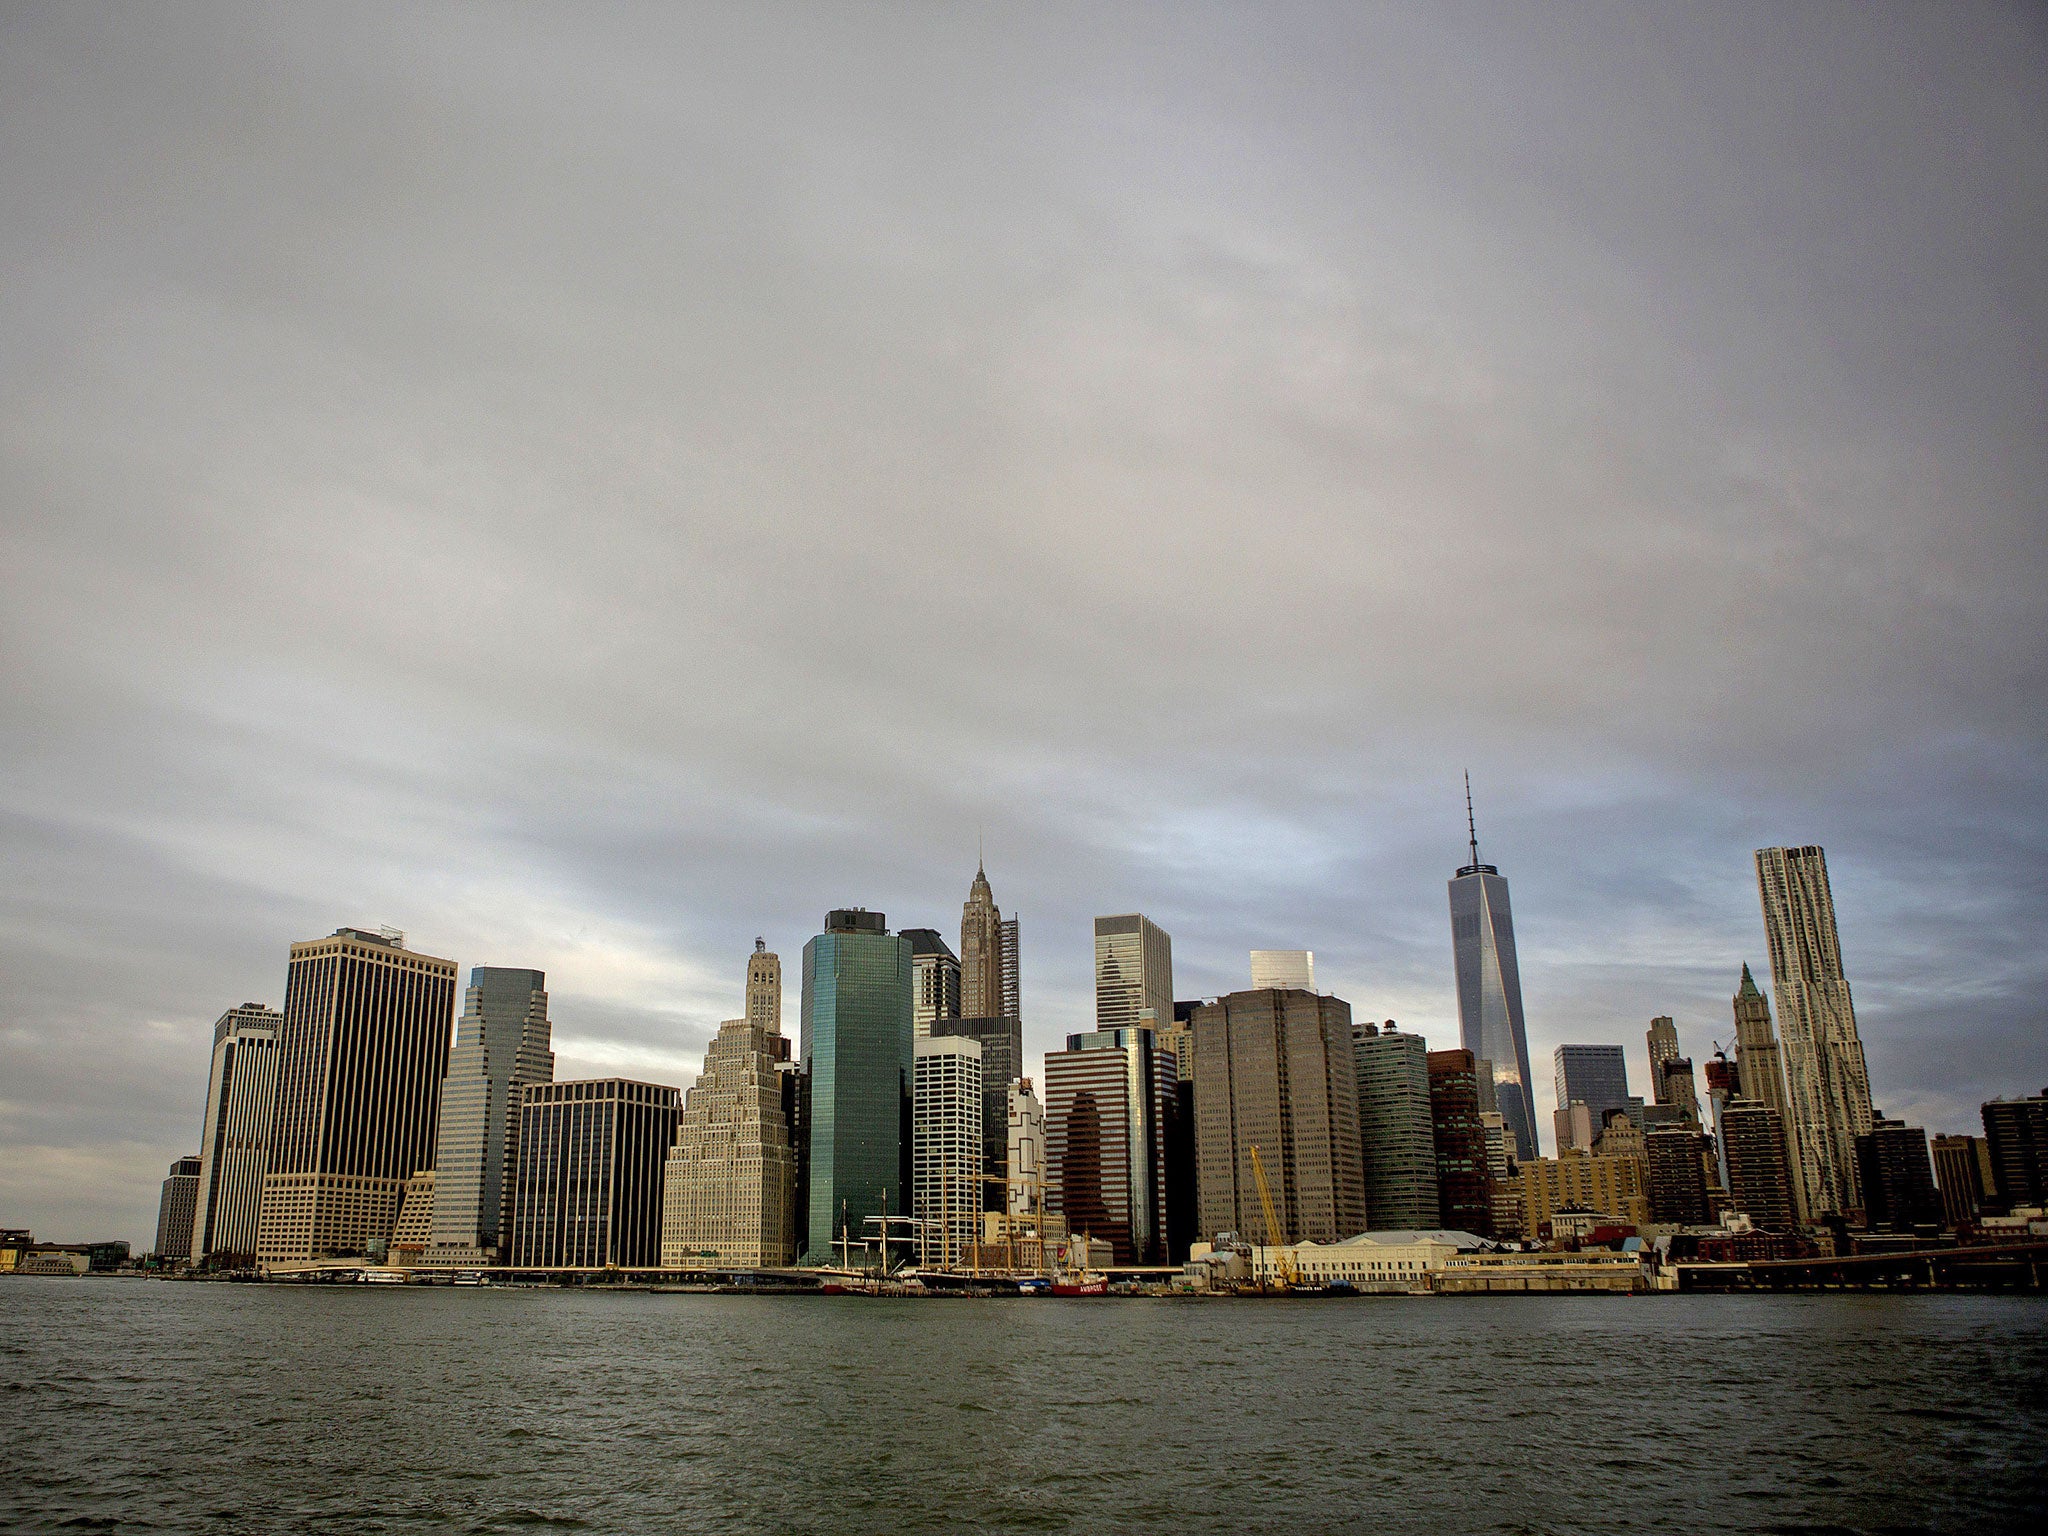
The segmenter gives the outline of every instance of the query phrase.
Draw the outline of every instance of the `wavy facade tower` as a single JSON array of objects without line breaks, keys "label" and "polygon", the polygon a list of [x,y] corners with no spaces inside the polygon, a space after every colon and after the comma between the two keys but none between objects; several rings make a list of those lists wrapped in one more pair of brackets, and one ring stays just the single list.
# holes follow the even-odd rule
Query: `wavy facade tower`
[{"label": "wavy facade tower", "polygon": [[1469,861],[1448,884],[1461,1030],[1461,1047],[1491,1065],[1494,1097],[1514,1143],[1513,1154],[1518,1160],[1540,1156],[1521,991],[1508,885],[1495,866],[1480,863],[1467,779]]},{"label": "wavy facade tower", "polygon": [[1842,964],[1838,932],[1823,848],[1812,846],[1760,848],[1755,857],[1782,1047],[1788,1114],[1785,1124],[1796,1198],[1803,1220],[1816,1221],[1827,1213],[1848,1213],[1862,1209],[1856,1138],[1869,1132],[1873,1118],[1867,1068],[1856,1024],[1852,997]]}]

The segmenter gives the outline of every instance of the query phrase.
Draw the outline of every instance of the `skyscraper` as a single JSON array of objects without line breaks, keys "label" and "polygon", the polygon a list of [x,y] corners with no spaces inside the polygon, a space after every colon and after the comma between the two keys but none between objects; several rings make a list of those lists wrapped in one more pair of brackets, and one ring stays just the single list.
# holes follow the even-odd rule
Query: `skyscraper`
[{"label": "skyscraper", "polygon": [[1070,1034],[1066,1049],[1045,1056],[1046,1181],[1048,1210],[1064,1214],[1070,1232],[1109,1241],[1119,1263],[1163,1263],[1166,1250],[1166,1123],[1178,1094],[1174,1058],[1159,1046],[1157,1033],[1148,1026]]},{"label": "skyscraper", "polygon": [[291,945],[270,1152],[260,1205],[257,1248],[259,1263],[270,1264],[379,1252],[389,1240],[410,1175],[432,1166],[441,1090],[448,1062],[457,970],[453,961],[408,951],[399,932],[341,928],[328,937]]},{"label": "skyscraper", "polygon": [[2040,1094],[2026,1099],[1997,1099],[1981,1105],[1981,1116],[1996,1186],[1995,1197],[2003,1210],[2043,1206],[2048,1200],[2048,1087]]},{"label": "skyscraper", "polygon": [[1777,1231],[1789,1230],[1796,1222],[1781,1116],[1775,1108],[1755,1100],[1738,1098],[1727,1105],[1720,1120],[1731,1207],[1748,1215],[1757,1227]]},{"label": "skyscraper", "polygon": [[804,1128],[807,1207],[802,1244],[805,1264],[838,1264],[841,1233],[859,1243],[866,1217],[909,1214],[914,1048],[911,944],[888,931],[884,914],[848,908],[828,913],[824,931],[805,945],[802,987],[800,1117]]},{"label": "skyscraper", "polygon": [[675,1138],[681,1096],[674,1087],[621,1079],[533,1083],[523,1087],[518,1129],[512,1252],[515,1267],[649,1267],[659,1261],[665,1157]]},{"label": "skyscraper", "polygon": [[[1237,1231],[1270,1246],[1306,1241],[1331,1242],[1358,1235],[1368,1226],[1357,1102],[1357,1069],[1348,1003],[1302,990],[1262,989],[1237,992],[1196,1008],[1193,1021],[1196,1060],[1195,1109],[1201,1232]],[[1268,1234],[1251,1152],[1256,1148],[1282,1231]]]},{"label": "skyscraper", "polygon": [[1448,884],[1463,1049],[1491,1063],[1496,1103],[1515,1142],[1516,1159],[1540,1155],[1508,884],[1494,866],[1480,863],[1467,777],[1469,861]]},{"label": "skyscraper", "polygon": [[1651,1217],[1654,1222],[1685,1225],[1700,1225],[1709,1218],[1701,1133],[1689,1128],[1654,1129],[1644,1138]]},{"label": "skyscraper", "polygon": [[193,1262],[245,1265],[254,1263],[263,1179],[269,1157],[269,1139],[275,1103],[278,1031],[283,1015],[258,1003],[246,1003],[224,1013],[216,1023],[203,1128],[191,1247]]},{"label": "skyscraper", "polygon": [[1854,1139],[1870,1129],[1872,1111],[1867,1069],[1843,964],[1824,852],[1819,846],[1761,848],[1755,858],[1783,1050],[1789,1116],[1787,1131],[1796,1191],[1803,1219],[1816,1222],[1824,1213],[1846,1213],[1862,1207]]},{"label": "skyscraper", "polygon": [[1010,1084],[1006,1094],[1008,1110],[1006,1210],[1011,1214],[1036,1214],[1043,1210],[1046,1179],[1046,1127],[1044,1113],[1031,1079],[1021,1077]]},{"label": "skyscraper", "polygon": [[474,966],[443,1088],[436,1151],[430,1246],[422,1253],[423,1261],[468,1265],[496,1263],[509,1242],[517,1116],[524,1086],[552,1080],[554,1068],[545,974],[537,970]]},{"label": "skyscraper", "polygon": [[1739,1097],[1759,1102],[1777,1113],[1782,1125],[1788,1113],[1781,1052],[1771,1018],[1769,1004],[1755,985],[1749,966],[1745,962],[1737,993],[1732,1001],[1737,1040],[1737,1090]]},{"label": "skyscraper", "polygon": [[192,1258],[195,1208],[201,1173],[201,1159],[197,1157],[180,1157],[171,1164],[162,1186],[155,1246],[157,1259],[184,1261]]},{"label": "skyscraper", "polygon": [[1166,1028],[1173,1018],[1173,986],[1170,936],[1140,913],[1096,918],[1095,923],[1097,1030],[1111,1030],[1139,1026]]},{"label": "skyscraper", "polygon": [[1950,1227],[1957,1228],[1976,1222],[1988,1205],[1992,1182],[1988,1145],[1983,1138],[1965,1135],[1938,1135],[1932,1139],[1932,1156],[1945,1220]]},{"label": "skyscraper", "polygon": [[[1553,1058],[1554,1087],[1559,1125],[1571,1124],[1570,1106],[1576,1103],[1586,1105],[1586,1113],[1581,1117],[1584,1139],[1570,1143],[1588,1150],[1610,1110],[1628,1108],[1630,1099],[1623,1046],[1607,1044],[1565,1044],[1555,1047]],[[1567,1145],[1567,1134],[1561,1129],[1558,1134],[1560,1147]]]},{"label": "skyscraper", "polygon": [[999,930],[1001,961],[1000,965],[999,1014],[1021,1020],[1021,962],[1018,918],[1014,915],[1000,922]]},{"label": "skyscraper", "polygon": [[1426,1041],[1419,1035],[1399,1031],[1390,1019],[1383,1028],[1368,1022],[1354,1025],[1352,1032],[1367,1220],[1373,1229],[1400,1231],[1434,1230],[1442,1225],[1438,1187]]},{"label": "skyscraper", "polygon": [[1279,988],[1315,992],[1313,952],[1308,950],[1252,950],[1250,954],[1251,989],[1256,990]]},{"label": "skyscraper", "polygon": [[963,906],[960,953],[961,985],[959,1013],[982,1018],[1003,1013],[1003,921],[982,865],[979,861],[968,899]]},{"label": "skyscraper", "polygon": [[1938,1226],[1942,1219],[1942,1202],[1936,1188],[1925,1129],[1875,1115],[1870,1129],[1858,1137],[1856,1147],[1868,1228],[1908,1232],[1919,1226]]},{"label": "skyscraper", "polygon": [[1651,1086],[1654,1103],[1667,1103],[1663,1088],[1663,1069],[1665,1063],[1680,1056],[1680,1049],[1674,1021],[1670,1016],[1660,1016],[1652,1018],[1647,1034],[1647,1041]]},{"label": "skyscraper", "polygon": [[664,1171],[660,1262],[665,1268],[717,1264],[753,1267],[785,1267],[796,1260],[796,1160],[783,1092],[782,1060],[787,1050],[779,1031],[757,1021],[780,1013],[755,1007],[753,983],[764,959],[774,962],[779,995],[779,962],[762,945],[749,963],[749,1017],[723,1023],[707,1049],[701,1074],[685,1097]]},{"label": "skyscraper", "polygon": [[961,1012],[962,992],[962,966],[951,948],[935,929],[916,928],[902,930],[901,936],[911,944],[913,976],[913,1016],[915,1037],[921,1039],[930,1036],[933,1019],[958,1018]]},{"label": "skyscraper", "polygon": [[961,1036],[938,1036],[916,1041],[913,1122],[913,1213],[921,1223],[921,1263],[953,1268],[976,1239],[983,1202],[983,1103],[982,1048],[977,1039]]},{"label": "skyscraper", "polygon": [[746,1016],[749,1024],[773,1037],[782,1037],[782,973],[778,954],[767,950],[764,938],[757,937],[753,953],[749,959],[746,984]]},{"label": "skyscraper", "polygon": [[[1008,1085],[1022,1075],[1023,1053],[1021,1022],[1014,1015],[988,1018],[954,1018],[934,1019],[928,1037],[974,1039],[980,1047],[980,1076],[983,1088],[983,1172],[1000,1177],[1006,1173],[1009,1117]],[[986,1209],[999,1211],[1004,1208],[1002,1184],[984,1184],[980,1193]]]},{"label": "skyscraper", "polygon": [[1447,1229],[1465,1231],[1483,1237],[1492,1235],[1492,1189],[1479,1100],[1476,1059],[1468,1049],[1427,1052],[1426,1060],[1431,1098],[1434,1141],[1442,1222]]}]

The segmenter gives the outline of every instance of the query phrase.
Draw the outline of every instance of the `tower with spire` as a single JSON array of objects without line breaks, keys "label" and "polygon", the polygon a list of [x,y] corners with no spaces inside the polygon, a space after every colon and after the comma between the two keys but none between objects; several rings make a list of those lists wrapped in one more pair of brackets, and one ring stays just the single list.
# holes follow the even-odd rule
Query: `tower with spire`
[{"label": "tower with spire", "polygon": [[983,859],[978,856],[976,873],[963,909],[960,949],[961,983],[960,1014],[969,1018],[1002,1016],[1004,924],[987,878]]},{"label": "tower with spire", "polygon": [[1508,884],[1495,867],[1480,860],[1468,772],[1465,781],[1468,816],[1468,861],[1448,884],[1462,1047],[1491,1065],[1494,1094],[1518,1159],[1540,1156],[1540,1150]]}]

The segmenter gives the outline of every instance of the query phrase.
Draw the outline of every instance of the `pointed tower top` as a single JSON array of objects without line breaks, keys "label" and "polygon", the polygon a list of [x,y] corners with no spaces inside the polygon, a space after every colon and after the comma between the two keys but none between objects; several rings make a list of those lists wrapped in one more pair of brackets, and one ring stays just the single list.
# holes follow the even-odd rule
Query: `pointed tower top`
[{"label": "pointed tower top", "polygon": [[1476,868],[1480,863],[1476,838],[1476,822],[1474,817],[1469,770],[1464,773],[1465,790],[1468,813],[1468,834],[1470,854],[1470,864]]},{"label": "pointed tower top", "polygon": [[1743,997],[1755,997],[1761,995],[1755,983],[1749,966],[1744,962],[1738,996]]}]

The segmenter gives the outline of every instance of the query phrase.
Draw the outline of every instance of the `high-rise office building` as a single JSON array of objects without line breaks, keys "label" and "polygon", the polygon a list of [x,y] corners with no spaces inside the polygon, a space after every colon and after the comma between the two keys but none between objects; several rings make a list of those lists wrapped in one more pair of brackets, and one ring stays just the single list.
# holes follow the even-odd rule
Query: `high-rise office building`
[{"label": "high-rise office building", "polygon": [[1426,1041],[1419,1035],[1401,1032],[1390,1019],[1383,1027],[1367,1022],[1353,1025],[1352,1035],[1366,1211],[1369,1225],[1376,1230],[1423,1231],[1441,1228]]},{"label": "high-rise office building", "polygon": [[422,1262],[474,1265],[498,1262],[508,1241],[512,1211],[515,1123],[524,1086],[553,1079],[554,1068],[545,974],[535,969],[473,967],[443,1088],[437,1140],[430,1242]]},{"label": "high-rise office building", "polygon": [[1021,1019],[1021,962],[1018,918],[1014,915],[999,924],[1000,956],[999,1015]]},{"label": "high-rise office building", "polygon": [[623,1268],[655,1266],[660,1257],[664,1168],[680,1114],[680,1093],[672,1087],[620,1078],[525,1084],[518,1121],[512,1261],[519,1268]]},{"label": "high-rise office building", "polygon": [[[981,1050],[980,1071],[984,1097],[983,1172],[1000,1177],[1006,1173],[1009,1117],[1008,1085],[1022,1075],[1023,1057],[1021,1022],[1014,1015],[988,1018],[949,1018],[932,1021],[929,1038],[963,1038],[977,1040]],[[1004,1185],[990,1182],[982,1187],[981,1196],[986,1209],[999,1211],[1004,1208]]]},{"label": "high-rise office building", "polygon": [[1003,922],[983,867],[979,864],[963,909],[960,954],[961,976],[961,1001],[957,1013],[978,1017],[999,1016],[1003,1011]]},{"label": "high-rise office building", "polygon": [[1492,1235],[1493,1198],[1478,1085],[1478,1063],[1470,1050],[1457,1049],[1428,1052],[1426,1058],[1429,1080],[1441,1216],[1444,1228],[1485,1237]]},{"label": "high-rise office building", "polygon": [[1019,1078],[1008,1085],[1006,1096],[1008,1106],[1006,1210],[1012,1215],[1034,1215],[1043,1210],[1047,1178],[1046,1161],[1046,1125],[1043,1109],[1030,1078]]},{"label": "high-rise office building", "polygon": [[791,1265],[796,1259],[796,1160],[786,1106],[782,1062],[787,1050],[779,1033],[759,1025],[751,1008],[748,1018],[724,1022],[706,1051],[702,1072],[685,1097],[664,1169],[660,1261],[664,1268],[724,1265],[773,1268]]},{"label": "high-rise office building", "polygon": [[1250,954],[1251,990],[1277,989],[1315,992],[1313,952],[1308,950],[1252,950]]},{"label": "high-rise office building", "polygon": [[1680,1050],[1674,1020],[1668,1016],[1659,1016],[1652,1019],[1647,1034],[1648,1055],[1653,1101],[1661,1104],[1667,1102],[1663,1093],[1663,1069],[1665,1064],[1679,1056]]},{"label": "high-rise office building", "polygon": [[201,1159],[197,1157],[180,1157],[171,1164],[162,1186],[155,1246],[156,1257],[160,1260],[186,1261],[193,1257],[194,1218],[201,1174]]},{"label": "high-rise office building", "polygon": [[258,1262],[272,1264],[380,1252],[388,1242],[409,1177],[433,1164],[441,1092],[449,1057],[457,974],[454,961],[408,951],[399,932],[340,928],[328,937],[291,945],[283,1021],[278,1034],[278,1072],[269,1161],[259,1208]]},{"label": "high-rise office building", "polygon": [[1159,1048],[1157,1033],[1148,1026],[1070,1034],[1065,1051],[1048,1052],[1045,1058],[1046,1179],[1048,1211],[1064,1215],[1069,1232],[1109,1241],[1118,1263],[1164,1263],[1167,1245],[1166,1129],[1177,1098],[1177,1076],[1173,1057]]},{"label": "high-rise office building", "polygon": [[1952,1228],[1959,1228],[1976,1222],[1988,1207],[1993,1188],[1993,1179],[1988,1144],[1983,1138],[1965,1135],[1942,1135],[1932,1139],[1932,1155],[1945,1221]]},{"label": "high-rise office building", "polygon": [[765,939],[757,937],[748,964],[745,997],[747,1023],[779,1040],[783,1034],[782,1011],[782,971],[778,954],[767,949]]},{"label": "high-rise office building", "polygon": [[[1357,1098],[1357,1068],[1348,1003],[1304,990],[1267,988],[1233,993],[1197,1008],[1193,1020],[1196,1062],[1194,1103],[1201,1232],[1255,1234],[1264,1245],[1335,1241],[1357,1235],[1368,1227]],[[1282,1231],[1266,1233],[1262,1196],[1252,1157],[1255,1148]]]},{"label": "high-rise office building", "polygon": [[983,1053],[980,1041],[964,1036],[936,1036],[915,1042],[914,1062],[912,1211],[920,1223],[920,1264],[955,1268],[976,1238],[983,1204],[984,1135]]},{"label": "high-rise office building", "polygon": [[808,941],[804,951],[799,1102],[803,1133],[805,1202],[801,1243],[806,1264],[838,1264],[863,1238],[867,1218],[909,1215],[914,1046],[911,945],[888,931],[884,914],[844,908],[828,913],[824,932]]},{"label": "high-rise office building", "polygon": [[1781,1050],[1772,1022],[1769,1004],[1756,985],[1746,962],[1732,1003],[1737,1041],[1737,1096],[1765,1105],[1779,1115],[1781,1126],[1788,1115]]},{"label": "high-rise office building", "polygon": [[1909,1232],[1917,1227],[1939,1225],[1943,1214],[1941,1198],[1936,1188],[1925,1129],[1874,1114],[1871,1128],[1857,1138],[1856,1148],[1867,1225],[1870,1229]]},{"label": "high-rise office building", "polygon": [[2000,1209],[2007,1211],[2048,1205],[2048,1087],[2032,1098],[1992,1100],[1981,1105],[1981,1114],[1995,1182],[1995,1197]]},{"label": "high-rise office building", "polygon": [[[1589,1149],[1609,1110],[1627,1108],[1630,1100],[1625,1062],[1626,1052],[1621,1046],[1605,1044],[1564,1044],[1556,1047],[1553,1056],[1554,1087],[1558,1119],[1558,1145]],[[1569,1107],[1574,1104],[1585,1105],[1585,1114],[1572,1120]],[[1570,1135],[1583,1138],[1567,1141],[1566,1125],[1572,1127]]]},{"label": "high-rise office building", "polygon": [[1732,1100],[1722,1114],[1721,1125],[1730,1207],[1749,1216],[1756,1227],[1774,1231],[1790,1230],[1796,1220],[1782,1119],[1775,1107],[1747,1098]]},{"label": "high-rise office building", "polygon": [[900,936],[911,944],[913,987],[913,1020],[915,1038],[929,1037],[933,1020],[957,1018],[960,1014],[962,999],[962,967],[951,948],[935,929],[903,929]]},{"label": "high-rise office building", "polygon": [[1651,1131],[1644,1139],[1652,1222],[1685,1225],[1701,1225],[1708,1220],[1708,1199],[1701,1133],[1691,1129],[1677,1128]]},{"label": "high-rise office building", "polygon": [[1140,913],[1095,918],[1095,968],[1098,1030],[1111,1030],[1145,1025],[1163,1029],[1173,1017],[1173,986],[1170,936]]},{"label": "high-rise office building", "polygon": [[1824,853],[1818,845],[1758,849],[1755,859],[1781,1037],[1789,1112],[1787,1135],[1801,1217],[1809,1223],[1828,1213],[1848,1213],[1862,1207],[1854,1139],[1869,1130],[1872,1112],[1867,1069],[1844,968]]},{"label": "high-rise office building", "polygon": [[271,1124],[275,1105],[278,1031],[283,1015],[253,1001],[226,1011],[215,1025],[200,1156],[201,1164],[193,1224],[191,1256],[194,1261],[241,1267],[255,1262],[262,1184],[268,1161]]},{"label": "high-rise office building", "polygon": [[1490,1061],[1495,1103],[1515,1141],[1515,1158],[1539,1156],[1531,1074],[1508,885],[1495,866],[1480,862],[1467,782],[1469,861],[1448,884],[1460,1018],[1460,1045],[1477,1060]]},{"label": "high-rise office building", "polygon": [[1674,1056],[1659,1064],[1658,1102],[1661,1106],[1673,1110],[1688,1126],[1697,1127],[1702,1123],[1692,1060],[1683,1056]]}]

